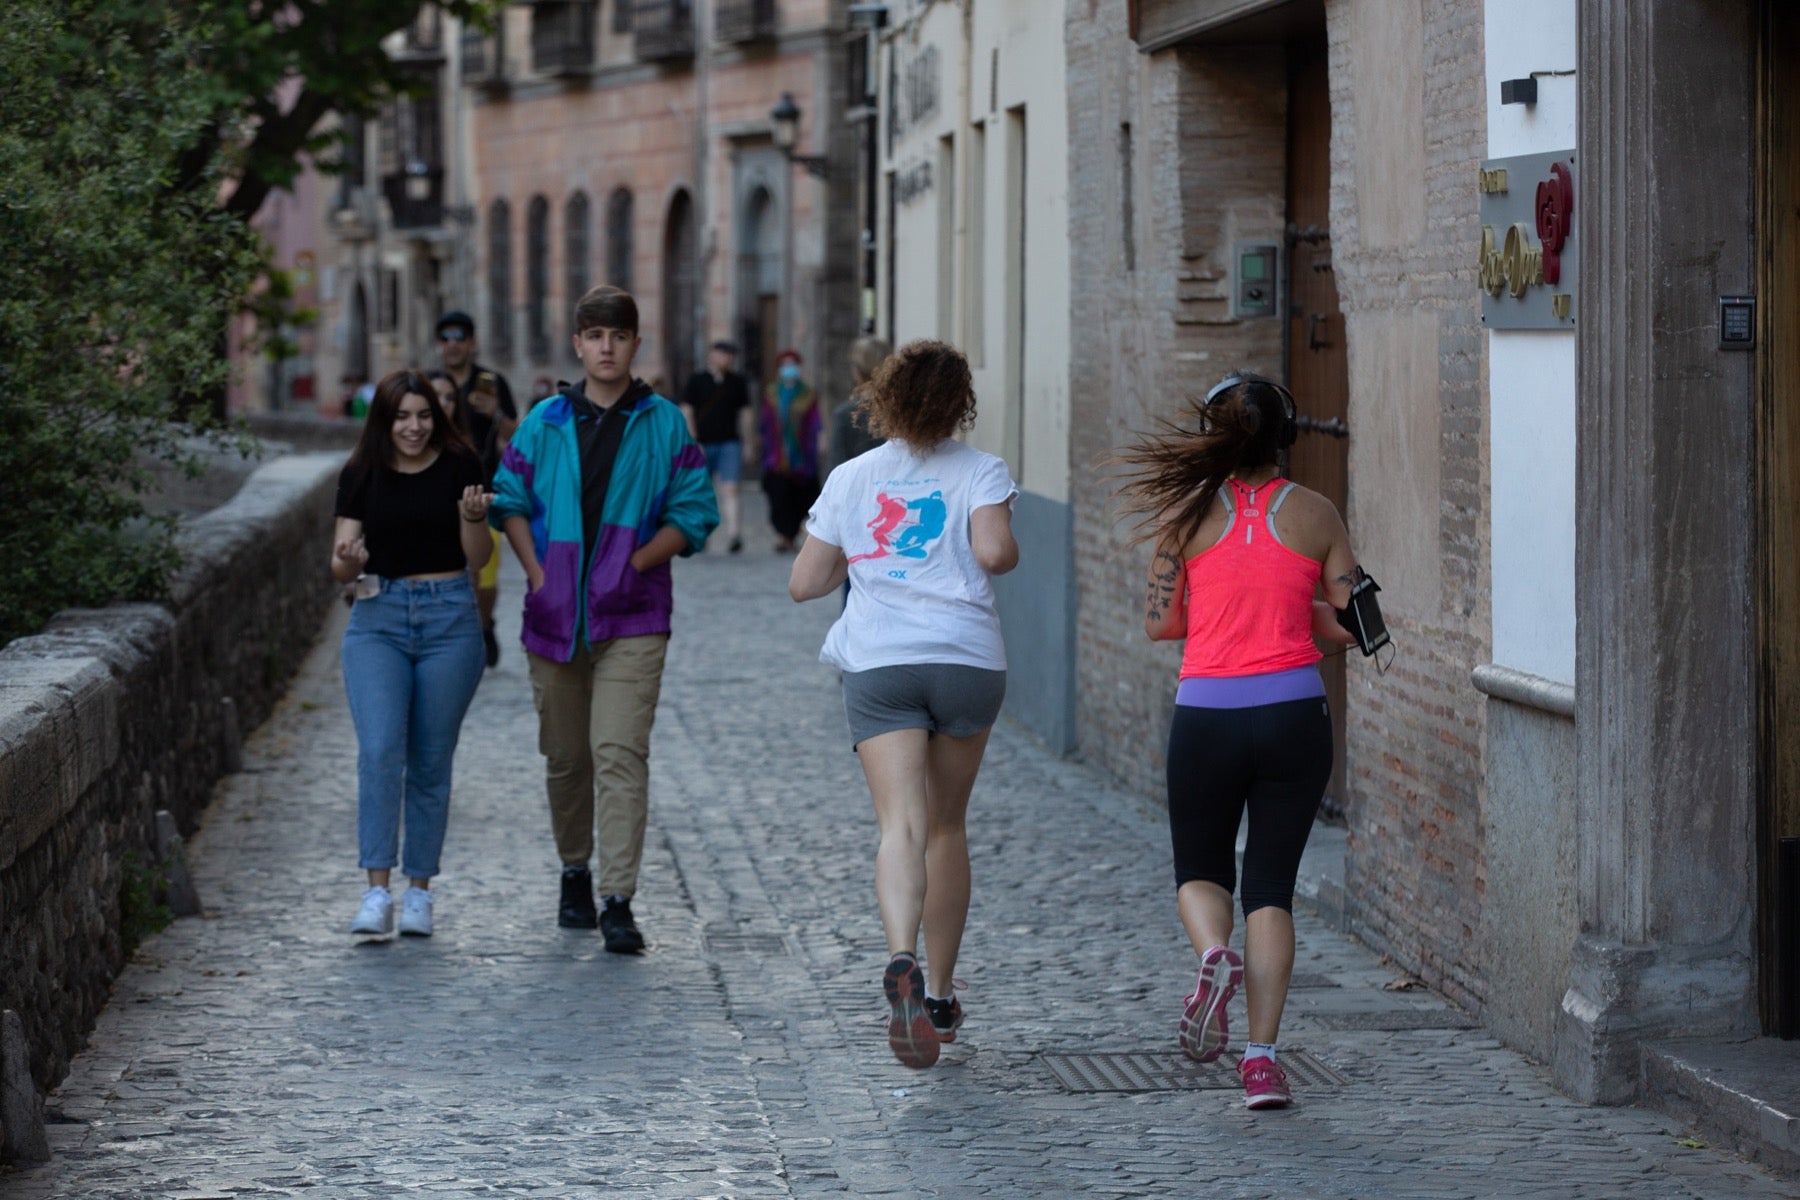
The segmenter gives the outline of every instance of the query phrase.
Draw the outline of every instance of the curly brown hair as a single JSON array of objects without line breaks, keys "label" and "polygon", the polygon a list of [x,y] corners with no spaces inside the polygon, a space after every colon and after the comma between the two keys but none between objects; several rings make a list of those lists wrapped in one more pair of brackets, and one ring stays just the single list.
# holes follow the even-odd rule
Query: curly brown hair
[{"label": "curly brown hair", "polygon": [[885,361],[862,389],[865,425],[874,436],[904,441],[916,447],[929,447],[975,424],[976,404],[969,364],[962,352],[938,340],[917,340],[907,344]]}]

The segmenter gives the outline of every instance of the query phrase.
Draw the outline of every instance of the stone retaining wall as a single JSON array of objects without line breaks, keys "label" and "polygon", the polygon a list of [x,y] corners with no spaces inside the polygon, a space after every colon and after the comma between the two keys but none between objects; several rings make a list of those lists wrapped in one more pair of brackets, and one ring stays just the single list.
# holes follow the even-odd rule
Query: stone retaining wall
[{"label": "stone retaining wall", "polygon": [[186,524],[178,538],[185,556],[166,603],[65,610],[37,634],[0,649],[0,1010],[16,1010],[23,1020],[33,1079],[46,1090],[60,1080],[91,1028],[122,965],[121,896],[128,872],[151,868],[156,848],[155,812],[165,809],[191,834],[217,780],[238,762],[241,732],[262,722],[311,644],[335,592],[327,574],[335,480],[345,454],[337,451],[283,457],[258,468],[229,503]]}]

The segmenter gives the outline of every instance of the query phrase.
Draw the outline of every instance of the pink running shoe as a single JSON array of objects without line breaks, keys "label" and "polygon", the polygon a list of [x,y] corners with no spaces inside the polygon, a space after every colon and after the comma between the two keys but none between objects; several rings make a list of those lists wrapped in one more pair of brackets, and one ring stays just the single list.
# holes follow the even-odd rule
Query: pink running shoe
[{"label": "pink running shoe", "polygon": [[899,1062],[908,1068],[923,1069],[932,1066],[939,1057],[940,1038],[925,1007],[925,978],[913,955],[902,953],[892,959],[884,974],[884,992],[891,1011],[888,1029],[889,1046]]},{"label": "pink running shoe", "polygon": [[1226,1047],[1228,1040],[1226,1006],[1243,980],[1243,964],[1239,954],[1227,947],[1213,946],[1202,955],[1194,993],[1187,997],[1179,1028],[1179,1043],[1184,1054],[1196,1062],[1207,1063],[1216,1060]]},{"label": "pink running shoe", "polygon": [[1245,1107],[1251,1109],[1282,1107],[1292,1102],[1286,1072],[1275,1060],[1267,1057],[1245,1058],[1237,1066],[1245,1088]]}]

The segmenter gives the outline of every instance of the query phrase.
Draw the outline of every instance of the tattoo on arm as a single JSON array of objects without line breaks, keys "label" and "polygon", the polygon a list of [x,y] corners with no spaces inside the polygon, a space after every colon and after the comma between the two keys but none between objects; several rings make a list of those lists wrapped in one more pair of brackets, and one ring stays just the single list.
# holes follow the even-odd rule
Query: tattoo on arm
[{"label": "tattoo on arm", "polygon": [[1347,587],[1354,587],[1357,581],[1356,573],[1354,569],[1352,571],[1342,574],[1336,578],[1335,582],[1341,583]]},{"label": "tattoo on arm", "polygon": [[1146,611],[1146,621],[1152,623],[1161,621],[1169,612],[1174,605],[1181,576],[1181,564],[1179,558],[1172,552],[1166,549],[1158,549],[1151,565],[1147,592]]}]

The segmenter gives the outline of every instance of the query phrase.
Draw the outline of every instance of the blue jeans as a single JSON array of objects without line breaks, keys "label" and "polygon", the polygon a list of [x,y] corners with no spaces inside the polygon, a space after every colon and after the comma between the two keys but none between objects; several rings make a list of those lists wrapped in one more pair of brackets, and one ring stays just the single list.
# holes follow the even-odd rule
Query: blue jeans
[{"label": "blue jeans", "polygon": [[375,870],[397,867],[402,808],[405,816],[404,875],[424,880],[436,876],[447,824],[453,757],[463,719],[485,668],[484,643],[472,588],[466,576],[432,581],[384,580],[379,596],[355,602],[342,646],[342,670],[358,744],[358,831],[360,867]]},{"label": "blue jeans", "polygon": [[742,479],[743,448],[741,441],[732,441],[703,443],[702,448],[709,472],[718,482],[738,483]]}]

